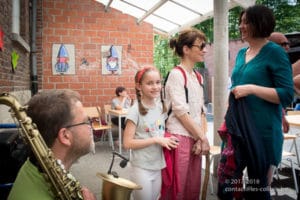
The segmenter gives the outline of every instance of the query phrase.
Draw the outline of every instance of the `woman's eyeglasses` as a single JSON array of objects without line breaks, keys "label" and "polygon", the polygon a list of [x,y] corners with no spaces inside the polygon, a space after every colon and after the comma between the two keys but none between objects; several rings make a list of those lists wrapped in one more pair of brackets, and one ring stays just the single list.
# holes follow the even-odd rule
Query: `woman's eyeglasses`
[{"label": "woman's eyeglasses", "polygon": [[191,45],[196,47],[201,51],[205,48],[206,44],[206,43],[203,42],[201,45]]},{"label": "woman's eyeglasses", "polygon": [[92,127],[92,120],[91,119],[87,119],[89,120],[80,123],[68,125],[64,127],[67,128],[69,128],[82,125],[87,125],[91,127]]}]

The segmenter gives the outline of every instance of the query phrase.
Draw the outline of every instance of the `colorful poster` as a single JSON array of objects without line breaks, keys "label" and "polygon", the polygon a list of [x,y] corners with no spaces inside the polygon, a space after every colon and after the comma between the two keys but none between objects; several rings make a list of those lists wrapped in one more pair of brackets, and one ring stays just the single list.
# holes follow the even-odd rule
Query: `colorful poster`
[{"label": "colorful poster", "polygon": [[75,74],[75,49],[73,44],[53,44],[52,53],[52,71],[54,75],[61,74]]},{"label": "colorful poster", "polygon": [[112,74],[116,75],[121,74],[122,47],[123,46],[117,46],[112,45],[108,46],[102,46],[101,49],[101,53],[102,59],[101,57],[102,63],[102,74],[106,75],[111,74]]}]

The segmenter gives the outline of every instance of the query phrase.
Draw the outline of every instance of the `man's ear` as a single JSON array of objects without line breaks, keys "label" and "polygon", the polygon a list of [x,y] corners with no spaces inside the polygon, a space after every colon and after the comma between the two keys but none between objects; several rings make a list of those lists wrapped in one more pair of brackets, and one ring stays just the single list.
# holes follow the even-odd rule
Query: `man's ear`
[{"label": "man's ear", "polygon": [[58,133],[58,134],[57,138],[59,142],[65,145],[66,145],[70,146],[71,144],[71,142],[72,132],[66,128],[61,128]]}]

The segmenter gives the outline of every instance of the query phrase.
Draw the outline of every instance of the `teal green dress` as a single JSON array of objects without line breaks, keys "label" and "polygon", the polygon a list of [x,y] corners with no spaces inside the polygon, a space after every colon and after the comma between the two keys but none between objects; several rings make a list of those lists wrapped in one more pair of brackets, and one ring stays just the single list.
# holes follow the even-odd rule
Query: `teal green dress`
[{"label": "teal green dress", "polygon": [[282,108],[287,106],[293,101],[293,91],[292,68],[287,54],[283,48],[272,42],[269,42],[263,46],[259,53],[251,60],[247,63],[245,63],[245,59],[247,48],[242,48],[238,53],[236,60],[235,66],[233,69],[231,78],[232,84],[232,88],[239,85],[249,84],[253,84],[266,87],[275,88],[280,100],[280,104],[275,104],[264,100],[254,95],[245,96],[247,105],[250,109],[250,114],[254,120],[253,122],[262,136],[263,142],[265,146],[267,158],[271,165],[277,166],[281,160],[282,147],[283,143],[282,122]]}]

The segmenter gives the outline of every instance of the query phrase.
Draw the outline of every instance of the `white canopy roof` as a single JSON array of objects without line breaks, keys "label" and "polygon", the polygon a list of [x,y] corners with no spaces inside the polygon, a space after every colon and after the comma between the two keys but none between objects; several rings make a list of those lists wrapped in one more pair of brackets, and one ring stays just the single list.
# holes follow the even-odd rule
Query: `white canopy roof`
[{"label": "white canopy roof", "polygon": [[[155,30],[164,33],[171,35],[178,32],[182,29],[199,23],[213,17],[213,10],[214,0],[95,0],[105,5],[105,9],[109,12],[109,8],[111,7],[125,13],[135,17],[138,24],[144,21],[154,25]],[[228,10],[237,6],[247,7],[254,4],[256,0],[228,0]]]}]

